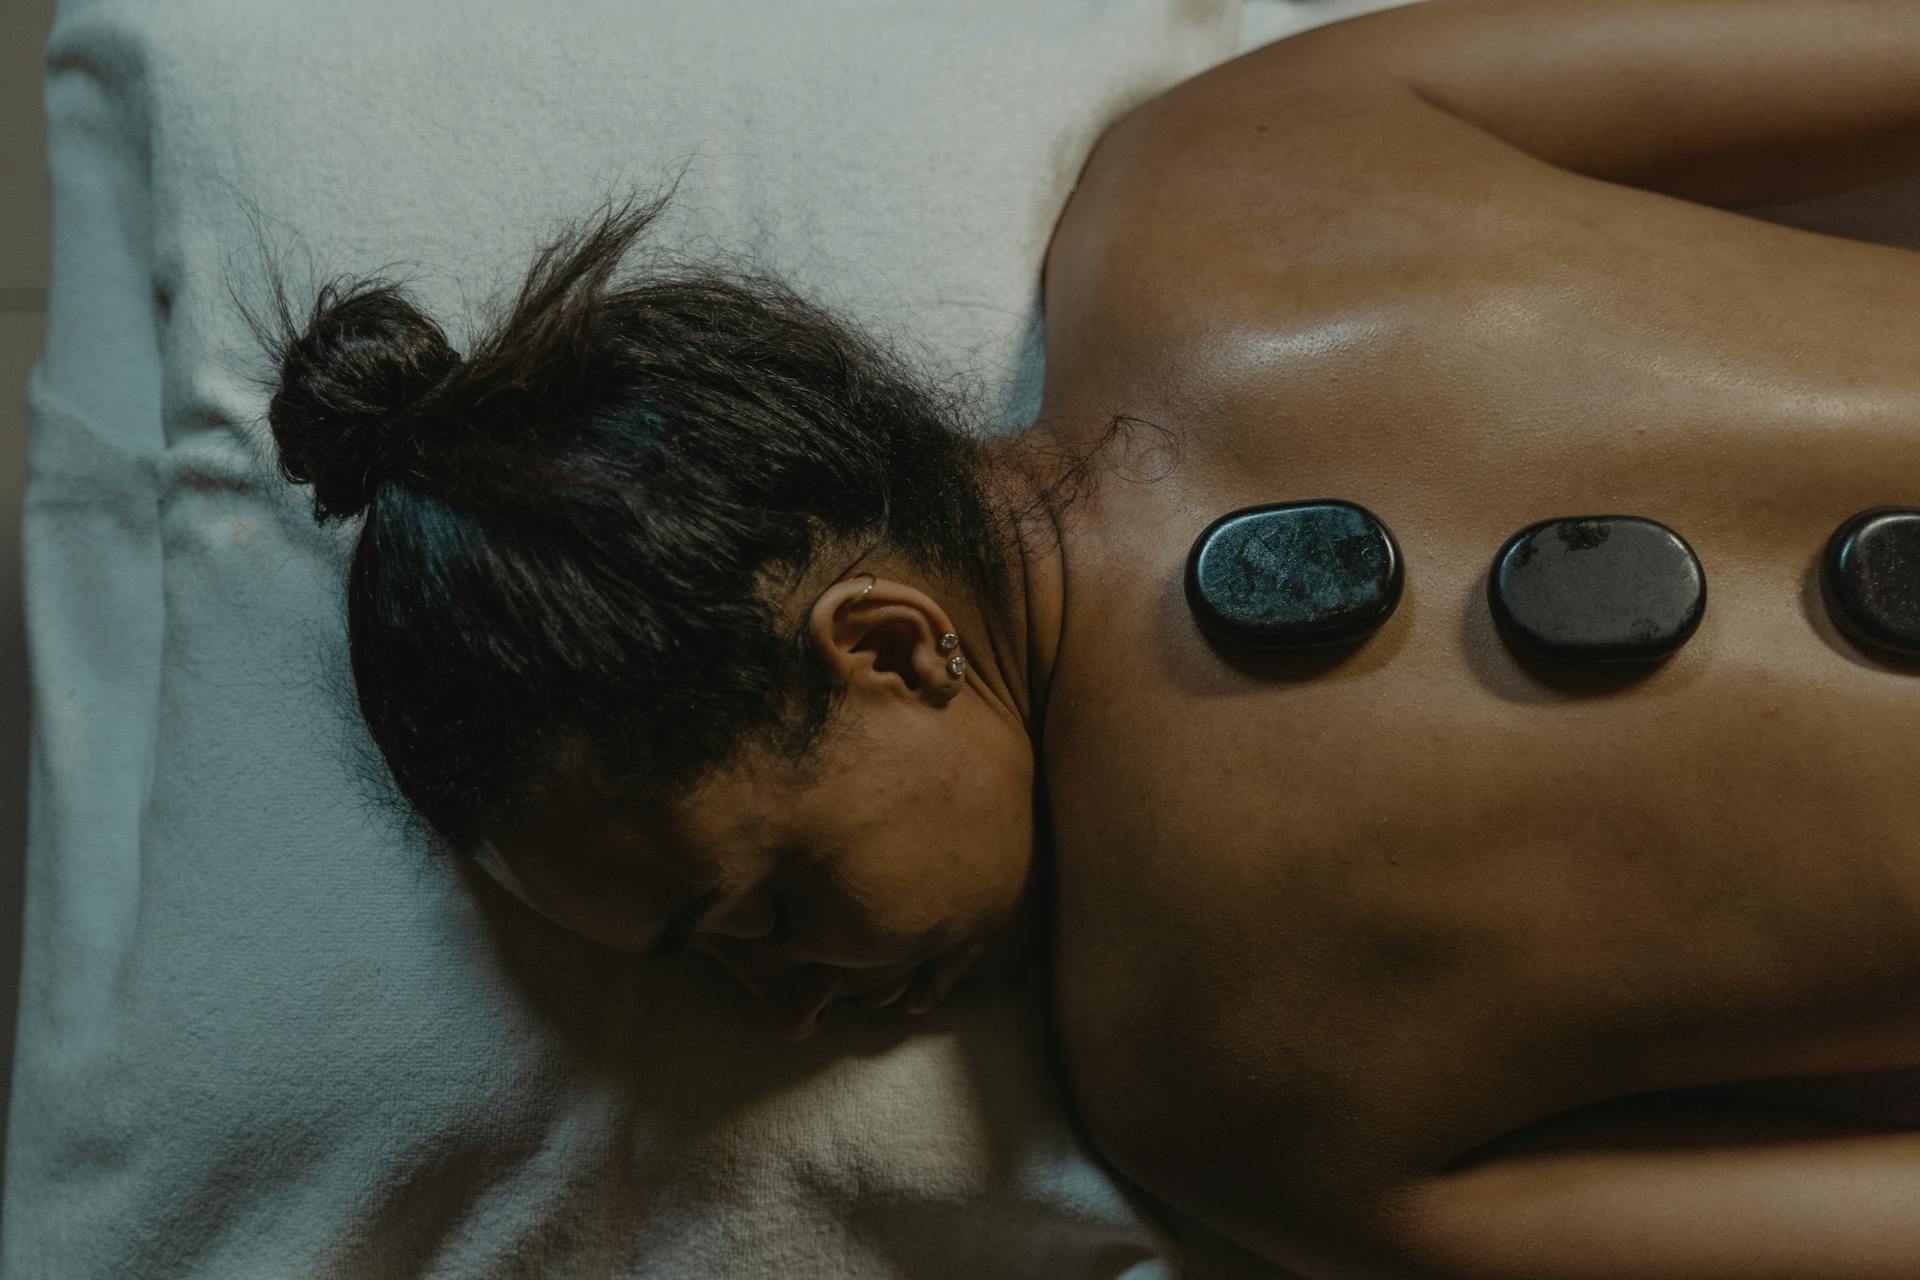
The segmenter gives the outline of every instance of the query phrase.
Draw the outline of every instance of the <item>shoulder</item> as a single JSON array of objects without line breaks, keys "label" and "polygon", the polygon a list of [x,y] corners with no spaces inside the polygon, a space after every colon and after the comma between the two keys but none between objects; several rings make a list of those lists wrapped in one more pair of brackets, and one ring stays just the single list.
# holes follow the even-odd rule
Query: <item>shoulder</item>
[{"label": "shoulder", "polygon": [[1327,346],[1313,335],[1331,325],[1363,324],[1377,350],[1397,327],[1414,326],[1423,342],[1443,332],[1464,291],[1499,289],[1553,257],[1551,249],[1590,220],[1606,186],[1545,164],[1432,107],[1404,86],[1383,79],[1302,77],[1285,86],[1259,88],[1243,69],[1228,77],[1207,73],[1135,109],[1108,129],[1092,152],[1053,234],[1042,279],[1050,382],[1067,377],[1108,386],[1182,384],[1272,344],[1274,334],[1302,334],[1307,352]]}]

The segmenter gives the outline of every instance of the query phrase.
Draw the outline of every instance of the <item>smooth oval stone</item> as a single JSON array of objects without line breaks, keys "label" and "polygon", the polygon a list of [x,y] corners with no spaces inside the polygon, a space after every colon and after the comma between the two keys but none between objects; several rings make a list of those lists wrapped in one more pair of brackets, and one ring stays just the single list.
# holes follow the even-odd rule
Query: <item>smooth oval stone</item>
[{"label": "smooth oval stone", "polygon": [[1666,525],[1641,517],[1614,515],[1554,518],[1533,523],[1507,539],[1495,557],[1487,586],[1490,608],[1509,644],[1535,657],[1607,662],[1651,661],[1670,655],[1691,637],[1703,617],[1706,600],[1705,573],[1688,543]]},{"label": "smooth oval stone", "polygon": [[1358,642],[1377,628],[1394,612],[1403,588],[1403,559],[1387,527],[1362,506],[1334,498],[1256,505],[1234,510],[1213,520],[1190,547],[1184,578],[1188,605],[1203,629],[1219,641],[1259,649],[1284,649]]},{"label": "smooth oval stone", "polygon": [[1910,657],[1920,657],[1920,508],[1882,507],[1861,511],[1842,523],[1829,538],[1821,562],[1821,584],[1828,611],[1837,626],[1857,644]]}]

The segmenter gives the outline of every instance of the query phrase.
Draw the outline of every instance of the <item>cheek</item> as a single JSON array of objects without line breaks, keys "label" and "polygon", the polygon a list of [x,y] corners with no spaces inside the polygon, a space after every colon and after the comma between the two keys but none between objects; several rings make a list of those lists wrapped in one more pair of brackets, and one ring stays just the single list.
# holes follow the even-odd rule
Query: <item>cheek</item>
[{"label": "cheek", "polygon": [[925,832],[907,875],[901,876],[895,914],[903,930],[942,937],[950,943],[967,934],[992,930],[1016,909],[1027,884],[1032,865],[1031,829],[1004,825],[978,825],[942,839],[937,832]]},{"label": "cheek", "polygon": [[1036,852],[1035,811],[1031,770],[1015,769],[1011,761],[999,785],[983,793],[961,837],[956,838],[958,871],[973,878],[983,914],[1012,908],[1031,876]]},{"label": "cheek", "polygon": [[852,953],[879,955],[936,944],[966,930],[980,908],[982,869],[973,857],[932,828],[922,828],[903,841],[897,838],[867,853],[844,855],[824,871],[818,898],[823,935]]},{"label": "cheek", "polygon": [[1035,854],[1032,761],[993,756],[962,769],[943,757],[944,775],[895,778],[891,810],[849,833],[851,839],[807,877],[807,897],[816,901],[821,929],[850,950],[882,950],[899,946],[952,945],[973,935],[994,931],[1018,910],[1030,882]]},{"label": "cheek", "polygon": [[929,881],[938,882],[948,908],[985,921],[1011,908],[1029,878],[1035,854],[1035,812],[1030,761],[994,757],[981,763],[949,798],[949,808],[938,826],[929,822],[917,838],[929,853],[938,852],[925,871]]}]

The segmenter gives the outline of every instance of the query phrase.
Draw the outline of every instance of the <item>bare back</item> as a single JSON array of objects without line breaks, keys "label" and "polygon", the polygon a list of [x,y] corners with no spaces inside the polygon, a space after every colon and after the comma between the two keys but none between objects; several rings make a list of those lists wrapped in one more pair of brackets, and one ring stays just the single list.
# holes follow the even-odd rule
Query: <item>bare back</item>
[{"label": "bare back", "polygon": [[[1920,1067],[1920,796],[1912,765],[1920,670],[1866,656],[1835,631],[1820,602],[1816,558],[1837,523],[1871,505],[1920,505],[1920,255],[1777,226],[1552,168],[1439,115],[1353,120],[1266,122],[1187,108],[1104,139],[1059,227],[1047,266],[1047,419],[1086,431],[1120,411],[1170,429],[1178,450],[1131,459],[1153,482],[1108,477],[1075,526],[1062,651],[1046,718],[1045,763],[1058,867],[1057,1020],[1064,1069],[1091,1134],[1127,1175],[1177,1205],[1361,1192],[1570,1106],[1656,1090]],[[1550,516],[1645,515],[1683,534],[1708,573],[1708,611],[1688,645],[1658,666],[1608,674],[1524,665],[1498,639],[1484,594],[1493,552],[1516,529]],[[1406,556],[1406,590],[1393,617],[1360,647],[1295,657],[1248,657],[1208,641],[1180,591],[1187,548],[1210,519],[1239,505],[1312,498],[1350,499],[1388,523]]]}]

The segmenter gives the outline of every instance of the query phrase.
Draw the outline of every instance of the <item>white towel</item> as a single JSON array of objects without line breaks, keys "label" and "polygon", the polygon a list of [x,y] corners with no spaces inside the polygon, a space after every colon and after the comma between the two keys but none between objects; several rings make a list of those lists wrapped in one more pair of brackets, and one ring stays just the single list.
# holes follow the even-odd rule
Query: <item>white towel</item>
[{"label": "white towel", "polygon": [[230,269],[244,288],[258,260],[237,194],[257,199],[298,290],[328,274],[399,264],[424,308],[459,335],[473,303],[518,282],[545,233],[629,184],[647,190],[692,159],[658,242],[748,251],[813,295],[978,375],[1009,426],[1038,407],[1040,259],[1082,160],[1113,115],[1231,53],[1239,14],[1232,0],[925,0],[373,2],[62,0],[47,55],[54,268],[44,357],[33,371],[24,565],[35,712],[22,991],[0,1252],[3,1280],[321,1277],[1168,1277],[1170,1240],[1080,1139],[1047,1058],[1041,994],[1032,982],[918,1018],[848,1009],[800,1046],[773,1041],[707,957],[656,968],[559,933],[486,882],[426,861],[362,802],[351,765],[365,732],[331,684],[345,662],[340,578],[356,527],[314,527],[306,494],[271,475],[244,330],[222,290]]}]

